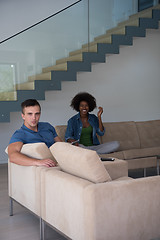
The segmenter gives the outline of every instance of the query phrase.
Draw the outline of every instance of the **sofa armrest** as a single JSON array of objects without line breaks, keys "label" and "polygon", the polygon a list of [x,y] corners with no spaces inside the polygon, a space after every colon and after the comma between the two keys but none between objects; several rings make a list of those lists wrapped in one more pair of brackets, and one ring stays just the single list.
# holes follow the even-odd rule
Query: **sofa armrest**
[{"label": "sofa armrest", "polygon": [[40,216],[40,193],[39,195],[40,187],[39,175],[37,171],[38,170],[40,170],[35,166],[22,166],[12,163],[8,162],[8,180],[9,178],[8,184],[9,192],[9,196],[33,212],[37,215]]},{"label": "sofa armrest", "polygon": [[[34,213],[39,216],[41,215],[41,172],[48,171],[50,168],[45,167],[41,166],[42,167],[32,166],[23,166],[12,163],[8,160],[8,192],[9,196],[25,207],[27,208]],[[55,167],[54,169],[60,169],[59,167]]]},{"label": "sofa armrest", "polygon": [[114,181],[106,183],[87,186],[89,187],[85,191],[85,195],[87,200],[88,206],[86,209],[86,215],[89,219],[86,223],[86,228],[91,229],[90,233],[89,233],[91,237],[87,239],[97,239],[106,240],[106,235],[108,240],[123,239],[128,239],[132,240],[139,239],[143,239],[148,240],[158,238],[160,235],[160,211],[159,213],[160,205],[160,176],[155,176],[153,177],[142,178],[136,179],[132,179],[124,181]]},{"label": "sofa armrest", "polygon": [[123,160],[115,159],[116,160],[112,162],[110,161],[103,161],[103,163],[109,174],[112,180],[114,180],[121,177],[128,176],[128,165],[127,161]]}]

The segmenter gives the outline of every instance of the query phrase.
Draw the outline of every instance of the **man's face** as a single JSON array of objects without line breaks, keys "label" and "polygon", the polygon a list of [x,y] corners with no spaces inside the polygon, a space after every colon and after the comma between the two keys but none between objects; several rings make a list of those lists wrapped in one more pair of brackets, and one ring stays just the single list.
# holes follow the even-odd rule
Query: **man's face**
[{"label": "man's face", "polygon": [[37,125],[39,121],[40,117],[40,110],[39,106],[35,105],[37,106],[32,106],[26,107],[23,109],[22,118],[24,121],[24,125],[30,129],[36,131],[37,129]]}]

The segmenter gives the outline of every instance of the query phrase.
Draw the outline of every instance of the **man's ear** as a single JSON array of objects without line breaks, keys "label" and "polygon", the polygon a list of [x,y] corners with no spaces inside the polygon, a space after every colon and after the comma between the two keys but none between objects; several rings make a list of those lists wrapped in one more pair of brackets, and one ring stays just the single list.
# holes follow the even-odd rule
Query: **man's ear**
[{"label": "man's ear", "polygon": [[25,117],[23,113],[21,113],[21,116],[24,121],[25,119]]}]

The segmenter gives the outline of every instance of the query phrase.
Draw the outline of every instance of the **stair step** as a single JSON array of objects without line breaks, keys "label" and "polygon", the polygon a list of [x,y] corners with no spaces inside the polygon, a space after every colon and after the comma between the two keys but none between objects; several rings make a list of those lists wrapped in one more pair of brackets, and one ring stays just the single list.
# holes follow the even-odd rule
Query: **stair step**
[{"label": "stair step", "polygon": [[106,37],[106,41],[107,39],[108,43],[111,43],[111,35],[115,34],[118,35],[116,34],[121,35],[125,35],[125,26],[121,26],[117,27],[107,30],[106,33],[97,37],[96,36],[94,40],[98,43],[100,43],[101,39],[104,40]]},{"label": "stair step", "polygon": [[47,73],[43,73],[28,77],[28,81],[31,82],[35,81],[36,80],[51,80],[51,72],[45,72]]},{"label": "stair step", "polygon": [[67,63],[60,63],[62,64],[58,64],[53,66],[47,67],[42,69],[42,72],[45,73],[52,71],[67,71]]},{"label": "stair step", "polygon": [[125,26],[120,26],[113,28],[106,31],[106,34],[115,34],[124,35],[125,33]]},{"label": "stair step", "polygon": [[95,44],[93,43],[110,43],[111,45],[112,41],[112,37],[110,33],[105,33],[107,34],[104,34],[95,38],[94,40],[95,41],[90,44],[93,45]]},{"label": "stair step", "polygon": [[145,10],[144,10],[135,14],[132,15],[128,18],[131,20],[139,18],[152,18],[152,9],[147,9]]},{"label": "stair step", "polygon": [[28,82],[17,84],[16,84],[15,88],[16,86],[16,90],[34,90],[35,84],[34,80],[33,82]]},{"label": "stair step", "polygon": [[86,44],[82,45],[82,48],[78,50],[70,52],[69,55],[71,56],[79,54],[83,52],[97,52],[97,45],[94,41],[94,43],[92,46],[90,42],[89,47],[88,49],[88,44]]},{"label": "stair step", "polygon": [[0,95],[0,101],[16,101],[17,99],[17,92],[15,91],[12,91],[8,92],[1,92]]},{"label": "stair step", "polygon": [[82,53],[78,53],[80,54],[73,55],[65,58],[60,59],[56,61],[56,64],[59,64],[64,63],[68,61],[83,61],[83,58]]},{"label": "stair step", "polygon": [[139,19],[129,19],[127,20],[126,20],[122,22],[119,23],[118,26],[139,26]]}]

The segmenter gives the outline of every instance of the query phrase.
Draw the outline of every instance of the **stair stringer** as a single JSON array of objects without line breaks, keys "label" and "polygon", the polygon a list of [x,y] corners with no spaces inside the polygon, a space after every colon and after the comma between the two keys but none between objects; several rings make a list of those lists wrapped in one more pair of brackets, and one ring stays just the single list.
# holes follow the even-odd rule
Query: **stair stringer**
[{"label": "stair stringer", "polygon": [[112,34],[112,44],[106,43],[97,43],[97,52],[82,52],[83,61],[67,61],[67,71],[51,71],[51,80],[35,80],[35,90],[17,90],[17,101],[0,101],[0,122],[10,122],[10,112],[21,111],[21,102],[25,100],[25,99],[34,98],[38,100],[45,100],[45,91],[52,90],[61,90],[61,81],[76,81],[77,76],[77,72],[86,71],[91,72],[92,63],[97,62],[104,63],[106,59],[106,54],[118,54],[121,45],[133,45],[133,37],[146,37],[146,29],[158,29],[159,27],[160,13],[160,9],[152,9],[152,18],[139,18],[139,26],[125,26],[125,35],[117,34]]}]

